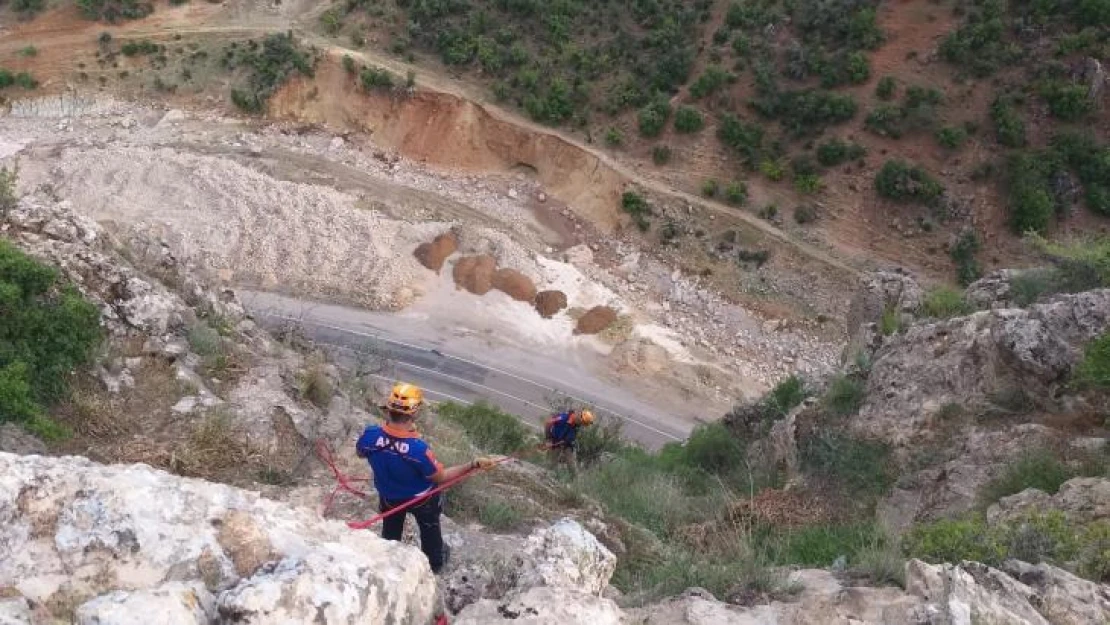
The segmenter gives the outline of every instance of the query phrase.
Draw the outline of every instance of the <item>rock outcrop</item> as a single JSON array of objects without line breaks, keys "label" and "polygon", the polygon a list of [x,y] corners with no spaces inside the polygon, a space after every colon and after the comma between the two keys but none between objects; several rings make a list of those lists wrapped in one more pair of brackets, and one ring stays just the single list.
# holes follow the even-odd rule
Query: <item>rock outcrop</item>
[{"label": "rock outcrop", "polygon": [[76,609],[75,614],[54,613],[53,617],[103,625],[150,622],[151,615],[158,614],[160,623],[206,623],[227,622],[260,624],[310,623],[427,623],[435,613],[435,581],[425,560],[411,547],[382,540],[370,532],[353,532],[341,523],[321,520],[310,510],[294,509],[246,491],[193,479],[181,478],[143,466],[101,466],[84,459],[0,454],[0,587],[17,593],[7,614],[18,613],[22,600],[31,611]]},{"label": "rock outcrop", "polygon": [[991,273],[970,284],[965,291],[964,300],[972,308],[978,310],[991,310],[1003,308],[1011,308],[1014,304],[1014,279],[1026,272],[1010,269],[1001,269]]},{"label": "rock outcrop", "polygon": [[510,613],[533,619],[520,622],[538,623],[575,622],[618,623],[620,612],[610,600],[598,598],[607,587],[616,566],[616,557],[577,521],[565,518],[548,527],[537,529],[521,542],[504,545],[487,553],[470,553],[463,564],[448,572],[442,581],[448,609],[458,612],[459,622],[486,623],[512,619]]},{"label": "rock outcrop", "polygon": [[858,433],[902,446],[929,434],[941,408],[952,403],[970,411],[989,408],[998,396],[1013,393],[1040,398],[1053,398],[1057,389],[1067,382],[1087,343],[1110,328],[1110,288],[1077,294],[1062,296],[1026,309],[1006,309],[974,313],[970,316],[911,326],[905,333],[887,341],[876,354],[867,383],[867,400],[851,424]]},{"label": "rock outcrop", "polygon": [[883,271],[867,274],[861,280],[860,287],[851,301],[847,317],[848,332],[850,341],[856,340],[861,331],[861,327],[874,323],[878,323],[887,311],[894,311],[901,316],[905,326],[911,321],[924,299],[924,293],[917,281],[909,274],[892,271]]},{"label": "rock outcrop", "polygon": [[1031,488],[1002,499],[988,509],[987,518],[990,524],[1004,523],[1020,519],[1032,513],[1042,513],[1053,510],[1061,512],[1071,524],[1078,526],[1098,521],[1110,521],[1110,479],[1093,477],[1091,478],[1074,478],[1064,483],[1055,495],[1050,495],[1040,490]]}]

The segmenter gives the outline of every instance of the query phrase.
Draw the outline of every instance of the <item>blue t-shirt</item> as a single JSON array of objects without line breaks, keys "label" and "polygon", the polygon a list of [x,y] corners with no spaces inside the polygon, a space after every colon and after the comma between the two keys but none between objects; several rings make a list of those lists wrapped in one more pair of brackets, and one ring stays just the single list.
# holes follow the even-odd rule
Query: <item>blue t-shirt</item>
[{"label": "blue t-shirt", "polygon": [[387,424],[368,426],[356,443],[356,450],[361,457],[366,457],[373,472],[373,480],[380,497],[392,502],[410,499],[429,491],[436,484],[429,478],[443,468],[425,441],[414,431],[407,431]]},{"label": "blue t-shirt", "polygon": [[578,426],[574,413],[563,412],[552,416],[548,421],[545,428],[546,436],[549,442],[562,446],[573,447],[575,442]]}]

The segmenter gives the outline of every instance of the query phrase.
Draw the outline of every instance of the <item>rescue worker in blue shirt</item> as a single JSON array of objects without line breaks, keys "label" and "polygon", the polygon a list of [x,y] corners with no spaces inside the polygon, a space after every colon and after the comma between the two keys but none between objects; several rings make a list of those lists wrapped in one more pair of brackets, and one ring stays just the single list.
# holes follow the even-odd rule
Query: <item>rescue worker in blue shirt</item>
[{"label": "rescue worker in blue shirt", "polygon": [[566,412],[558,413],[549,418],[544,429],[549,458],[556,466],[564,464],[568,466],[572,474],[577,475],[576,444],[576,439],[579,427],[590,426],[595,420],[592,412],[588,410],[571,410]]},{"label": "rescue worker in blue shirt", "polygon": [[[474,469],[489,469],[496,465],[498,459],[481,457],[469,463],[446,468],[437,460],[434,453],[416,430],[415,419],[423,404],[423,395],[420,388],[411,384],[401,383],[394,386],[384,410],[387,416],[387,423],[368,426],[356,443],[356,454],[368,460],[373,473],[373,481],[379,497],[379,510],[384,513],[434,489],[436,485],[446,482]],[[415,518],[419,529],[421,548],[435,574],[440,572],[449,554],[443,542],[440,523],[443,496],[436,494],[398,514],[383,519],[382,536],[387,540],[402,540],[406,516],[411,513]]]}]

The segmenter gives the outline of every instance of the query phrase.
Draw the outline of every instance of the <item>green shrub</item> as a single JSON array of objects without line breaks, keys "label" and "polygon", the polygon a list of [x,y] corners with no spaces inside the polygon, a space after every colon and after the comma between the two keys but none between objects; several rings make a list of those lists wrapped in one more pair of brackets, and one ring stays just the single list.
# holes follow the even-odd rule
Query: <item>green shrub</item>
[{"label": "green shrub", "polygon": [[523,520],[523,514],[517,507],[498,500],[494,499],[478,504],[478,520],[484,526],[495,531],[502,531],[512,529],[519,525]]},{"label": "green shrub", "polygon": [[37,48],[31,44],[20,49],[18,53],[19,55],[24,57],[29,58],[37,56],[38,52]]},{"label": "green shrub", "polygon": [[901,327],[901,315],[897,309],[888,307],[883,312],[879,325],[881,333],[885,336],[890,336],[898,333]]},{"label": "green shrub", "polygon": [[967,15],[965,23],[944,38],[939,47],[940,56],[948,62],[962,67],[977,77],[985,77],[995,72],[1002,65],[1013,61],[1021,54],[1005,42],[1004,36],[1007,30],[1005,11],[1006,3],[1002,0],[978,0],[967,5]]},{"label": "green shrub", "polygon": [[808,194],[814,194],[819,192],[823,187],[823,183],[819,175],[812,174],[808,174],[795,177],[794,184],[795,189],[801,193]]},{"label": "green shrub", "polygon": [[124,56],[133,57],[131,56],[156,54],[160,51],[161,47],[147,40],[141,40],[139,41],[128,41],[121,46],[120,51]]},{"label": "green shrub", "polygon": [[1018,493],[1028,488],[1034,488],[1054,495],[1062,484],[1078,474],[1067,466],[1057,455],[1046,449],[1037,449],[1028,452],[1006,465],[1001,474],[983,487],[980,497],[985,506],[996,502],[1004,497]]},{"label": "green shrub", "polygon": [[6,241],[0,239],[0,327],[0,421],[17,421],[28,423],[38,420],[46,407],[64,396],[73,370],[89,362],[101,336],[98,309],[87,301],[53,269],[31,258]]},{"label": "green shrub", "polygon": [[387,70],[372,66],[363,68],[359,74],[359,78],[360,84],[365,91],[371,91],[375,89],[391,89],[394,85],[393,75]]},{"label": "green shrub", "polygon": [[949,252],[950,256],[957,265],[957,279],[960,285],[965,287],[969,285],[981,276],[981,271],[976,256],[981,246],[980,240],[975,230],[971,229],[964,229],[959,235]]},{"label": "green shrub", "polygon": [[946,126],[937,130],[935,137],[938,143],[943,147],[950,150],[956,150],[963,146],[967,139],[967,131],[961,126]]},{"label": "green shrub", "polygon": [[13,0],[11,4],[13,10],[25,15],[31,15],[42,11],[46,5],[45,0]]},{"label": "green shrub", "polygon": [[18,204],[18,196],[16,186],[18,178],[18,167],[9,168],[5,167],[0,167],[0,216],[3,216]]},{"label": "green shrub", "polygon": [[961,292],[947,287],[942,286],[933,289],[928,292],[922,304],[921,312],[925,317],[937,319],[946,319],[967,314],[969,310]]},{"label": "green shrub", "polygon": [[730,81],[732,78],[729,73],[724,70],[720,67],[715,65],[709,65],[702,75],[698,77],[690,87],[690,94],[695,98],[699,99],[714,93]]},{"label": "green shrub", "polygon": [[995,100],[991,107],[991,118],[994,123],[997,141],[1003,146],[1017,148],[1026,145],[1026,130],[1024,121],[1016,109],[1011,99],[1000,97]]},{"label": "green shrub", "polygon": [[342,59],[342,65],[344,69],[347,73],[352,75],[357,73],[358,71],[357,65],[352,57],[348,55],[344,55]]},{"label": "green shrub", "polygon": [[587,467],[600,461],[608,454],[615,454],[628,447],[623,437],[623,422],[618,418],[607,418],[601,415],[592,427],[580,428],[576,439],[577,459],[580,465]]},{"label": "green shrub", "polygon": [[657,99],[656,101],[646,106],[639,111],[638,122],[640,134],[645,137],[657,137],[663,130],[671,111],[670,106],[664,99]]},{"label": "green shrub", "polygon": [[808,526],[790,530],[757,534],[756,546],[766,553],[767,560],[782,565],[794,565],[814,567],[830,567],[838,558],[845,557],[851,566],[855,564],[855,555],[875,544],[880,538],[874,524],[862,524],[860,525],[824,525]]},{"label": "green shrub", "polygon": [[677,132],[687,134],[699,131],[704,127],[704,120],[700,112],[696,108],[685,106],[680,106],[675,113],[674,126]]},{"label": "green shrub", "polygon": [[1088,115],[1093,109],[1093,103],[1088,94],[1089,89],[1086,85],[1078,84],[1067,84],[1053,83],[1043,89],[1042,94],[1049,106],[1050,112],[1056,117],[1065,121],[1075,121]]},{"label": "green shrub", "polygon": [[762,153],[762,148],[764,132],[762,127],[757,124],[749,124],[730,114],[721,117],[717,135],[720,141],[739,155],[748,166],[753,167],[759,160]]},{"label": "green shrub", "polygon": [[774,159],[763,159],[759,165],[759,171],[771,181],[780,181],[785,177],[786,171],[782,161]]},{"label": "green shrub", "polygon": [[926,203],[931,203],[938,199],[943,192],[943,187],[920,167],[898,160],[888,160],[883,166],[877,175],[875,181],[875,188],[881,196],[900,201],[912,201]]},{"label": "green shrub", "polygon": [[1078,565],[1077,569],[1080,575],[1092,580],[1103,583],[1110,581],[1110,523],[1102,520],[1089,524],[1080,536],[1077,555]]},{"label": "green shrub", "polygon": [[890,488],[895,479],[890,460],[890,449],[885,443],[856,439],[839,433],[823,432],[805,441],[801,450],[802,467],[810,474],[839,482],[850,492],[861,495],[880,496]]},{"label": "green shrub", "polygon": [[1077,382],[1085,386],[1103,389],[1110,389],[1110,330],[1095,339],[1084,348],[1084,357],[1076,369],[1075,376]]},{"label": "green shrub", "polygon": [[702,185],[702,194],[708,197],[715,197],[719,190],[719,184],[717,180],[713,179],[708,179]]},{"label": "green shrub", "polygon": [[622,145],[624,141],[624,136],[620,129],[613,127],[607,129],[605,136],[605,141],[607,145],[614,147]]},{"label": "green shrub", "polygon": [[893,99],[897,85],[896,80],[890,76],[884,76],[877,82],[875,93],[879,99],[888,101]]},{"label": "green shrub", "polygon": [[905,111],[901,106],[890,104],[882,104],[873,109],[865,120],[865,128],[878,135],[898,139],[904,134],[903,123],[906,116]]},{"label": "green shrub", "polygon": [[795,136],[803,136],[818,133],[829,126],[846,122],[854,117],[858,109],[858,105],[851,95],[812,89],[808,90],[778,92],[772,97],[754,101],[753,105],[761,114],[778,120],[789,133]]},{"label": "green shrub", "polygon": [[663,165],[670,162],[672,154],[670,147],[665,145],[658,145],[653,147],[652,152],[652,158],[655,165]]},{"label": "green shrub", "polygon": [[744,463],[745,445],[737,438],[720,422],[698,425],[682,447],[681,461],[685,464],[711,473],[726,474]]},{"label": "green shrub", "polygon": [[314,405],[322,409],[327,409],[331,402],[334,392],[332,383],[322,366],[312,366],[302,373],[300,377],[300,391],[302,396]]},{"label": "green shrub", "polygon": [[291,73],[295,71],[306,76],[313,76],[314,58],[308,53],[301,51],[291,34],[287,33],[269,35],[263,40],[261,46],[245,46],[238,49],[238,64],[246,69],[245,85],[231,89],[231,98],[234,104],[243,111],[254,113],[261,113],[269,99],[279,86],[284,83]]},{"label": "green shrub", "polygon": [[820,164],[826,167],[830,167],[839,165],[845,162],[859,159],[866,155],[866,149],[862,146],[853,142],[847,142],[837,138],[833,138],[818,145],[816,151],[817,159]]},{"label": "green shrub", "polygon": [[1028,153],[1018,153],[1011,156],[1007,161],[1007,181],[1009,189],[1008,207],[1010,215],[1010,227],[1015,233],[1022,234],[1030,232],[1042,234],[1046,232],[1055,213],[1055,204],[1048,181],[1048,163],[1039,155]]},{"label": "green shrub", "polygon": [[731,183],[726,187],[724,195],[727,202],[734,205],[739,205],[744,203],[747,199],[747,188],[744,182],[737,181]]},{"label": "green shrub", "polygon": [[154,11],[152,4],[135,0],[77,0],[76,4],[84,18],[92,20],[105,20],[113,23],[119,19],[139,19],[145,17]]},{"label": "green shrub", "polygon": [[488,403],[480,402],[469,405],[462,405],[450,402],[445,402],[438,405],[436,409],[438,416],[458,424],[465,430],[469,438],[481,449],[489,452],[501,454],[512,454],[524,449],[533,439],[528,430],[515,416],[504,412]]},{"label": "green shrub", "polygon": [[907,557],[920,559],[932,563],[951,563],[970,560],[996,566],[1005,558],[1005,547],[989,529],[981,516],[967,519],[944,519],[925,524],[917,525],[904,535],[902,540],[903,550]]},{"label": "green shrub", "polygon": [[846,376],[841,376],[834,379],[827,390],[823,400],[824,405],[829,412],[836,416],[846,416],[857,413],[865,399],[865,390],[863,382],[854,377]]},{"label": "green shrub", "polygon": [[642,231],[647,231],[650,227],[650,222],[648,218],[653,215],[653,211],[651,207],[643,197],[637,193],[632,191],[627,191],[622,194],[622,202],[621,206],[623,211],[630,215],[637,227]]},{"label": "green shrub", "polygon": [[333,6],[320,14],[319,20],[322,27],[327,34],[332,35],[338,34],[343,25],[343,18],[341,12],[341,8],[337,6]]}]

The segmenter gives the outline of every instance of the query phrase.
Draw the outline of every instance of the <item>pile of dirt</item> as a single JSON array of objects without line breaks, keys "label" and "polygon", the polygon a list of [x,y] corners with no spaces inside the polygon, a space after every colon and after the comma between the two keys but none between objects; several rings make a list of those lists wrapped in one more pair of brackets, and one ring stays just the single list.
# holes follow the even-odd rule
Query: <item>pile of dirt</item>
[{"label": "pile of dirt", "polygon": [[566,308],[568,304],[568,298],[564,292],[556,290],[547,290],[537,294],[535,298],[535,308],[544,319],[550,318],[560,311]]},{"label": "pile of dirt", "polygon": [[669,364],[666,349],[646,339],[629,339],[618,343],[609,355],[609,359],[617,370],[627,373],[653,375],[663,370]]},{"label": "pile of dirt", "polygon": [[518,301],[531,303],[535,300],[537,293],[536,287],[532,280],[520,272],[514,269],[502,268],[495,272],[492,279],[493,288],[501,291]]},{"label": "pile of dirt", "polygon": [[446,259],[458,249],[458,243],[456,235],[451,231],[438,236],[431,242],[421,243],[413,253],[416,258],[424,267],[439,273]]},{"label": "pile of dirt", "polygon": [[597,306],[592,308],[579,318],[573,334],[596,334],[603,331],[616,321],[618,317],[617,311],[607,306]]},{"label": "pile of dirt", "polygon": [[477,295],[484,295],[490,291],[493,286],[493,277],[496,266],[496,259],[490,255],[464,256],[456,262],[453,271],[453,279],[458,287]]}]

